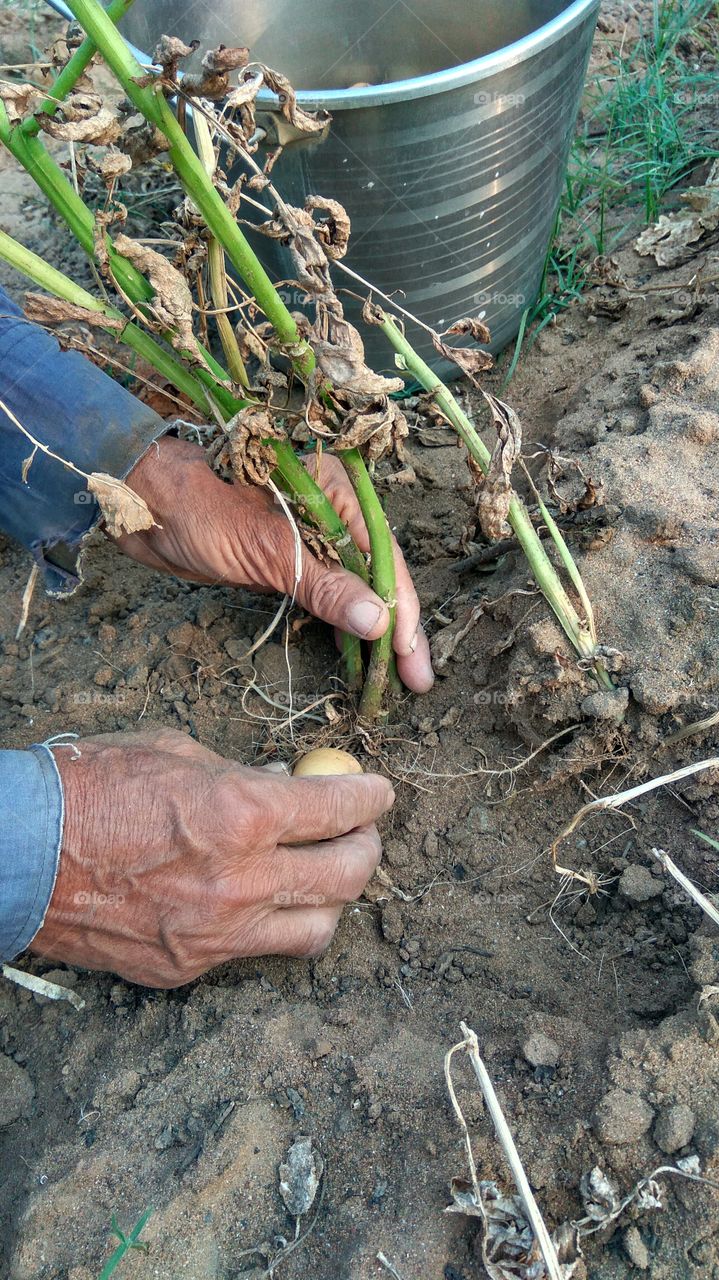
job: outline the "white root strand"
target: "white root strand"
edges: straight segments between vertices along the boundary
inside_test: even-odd
[[[544,1260],[549,1280],[564,1280],[555,1247],[533,1194],[514,1141],[489,1075],[479,1053],[477,1035],[462,1021],[460,1025],[465,1040],[451,1048],[445,1058],[445,1075],[450,1096],[455,1113],[463,1129],[468,1156],[473,1187],[478,1206],[482,1207],[482,1199],[467,1125],[458,1103],[451,1078],[451,1057],[457,1050],[465,1049],[468,1055],[520,1195],[526,1213]]]
[[[652,848],[652,854],[693,900],[709,917],[719,927],[719,911],[714,905],[693,883],[680,869],[663,849]]]

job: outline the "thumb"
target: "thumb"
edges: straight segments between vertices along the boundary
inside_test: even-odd
[[[366,640],[375,640],[385,632],[389,623],[389,610],[381,599],[356,575],[337,566],[326,566],[309,553],[303,552],[302,578],[296,590],[296,601],[310,613],[331,625]]]

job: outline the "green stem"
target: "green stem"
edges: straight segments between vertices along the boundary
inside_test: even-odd
[[[368,531],[371,555],[373,589],[387,605],[390,613],[390,622],[384,634],[372,644],[369,668],[360,703],[360,714],[368,720],[377,720],[383,713],[383,706],[389,671],[393,656],[393,642],[396,602],[396,579],[393,546],[387,519],[359,450],[354,449],[338,453],[351,481]]]
[[[594,656],[595,645],[587,625],[582,621],[562,585],[555,568],[548,556],[534,528],[527,510],[520,498],[514,495],[510,504],[508,519],[531,567],[536,582],[572,644],[582,658],[591,660],[594,673],[599,684],[609,690],[615,687],[602,664]],[[393,318],[385,315],[381,327],[394,349],[402,358],[407,368],[432,396],[463,441],[469,452],[486,475],[492,456],[471,422],[447,387],[428,365],[418,356]]]
[[[239,226],[209,178],[201,161],[190,144],[165,98],[159,81],[147,88],[141,83],[145,73],[97,0],[69,0],[69,7],[87,34],[94,42],[132,103],[146,118],[163,132],[169,143],[169,159],[186,192],[201,213],[211,233],[223,246],[230,260],[274,328],[281,342],[292,348],[295,367],[304,378],[314,369],[314,356],[308,344],[301,338],[293,316],[280,297]]]
[[[89,66],[97,51],[97,46],[87,37],[76,50],[56,78],[47,98],[32,116],[25,119],[20,126],[24,135],[28,137],[37,136],[40,129],[39,115],[43,114],[51,116],[55,115],[61,102],[71,93]],[[107,17],[115,24],[119,23],[133,4],[135,0],[112,0],[106,9]]]
[[[101,315],[109,321],[105,327],[117,340],[124,342],[175,386],[177,390],[185,394],[205,413],[210,414],[208,400],[199,384],[185,367],[141,328],[132,322],[128,322],[121,312],[102,302],[55,268],[0,230],[0,257],[39,286],[63,300]],[[117,320],[124,324],[123,330],[117,330]]]

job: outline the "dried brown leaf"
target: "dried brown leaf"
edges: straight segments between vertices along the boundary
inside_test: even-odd
[[[700,187],[691,188],[682,193],[681,199],[688,208],[686,212],[680,210],[660,217],[657,223],[643,231],[634,243],[635,250],[642,256],[652,255],[659,266],[668,267],[678,264],[690,256],[690,246],[707,234],[715,232],[719,227],[719,160],[715,160],[704,185]]]
[[[118,537],[122,535],[146,530],[154,526],[158,527],[145,501],[125,483],[105,473],[93,473],[88,477],[87,488],[96,497],[105,520],[107,531],[111,537]]]
[[[109,186],[126,174],[132,169],[132,158],[113,147],[105,154],[97,168],[105,184]]]
[[[244,47],[228,47],[221,44],[218,48],[208,51],[202,61],[202,72],[198,75],[186,75],[182,82],[182,90],[190,96],[201,97],[214,101],[222,101],[229,93],[229,78],[232,71],[246,68],[249,60],[249,50]]]
[[[370,370],[365,361],[364,347],[360,334],[343,316],[329,312],[326,307],[318,308],[317,318],[310,332],[310,340],[316,356],[319,371],[332,385],[335,390],[348,392],[356,405],[366,404],[380,396],[385,396],[403,389],[404,383],[401,378],[387,378]]]
[[[27,318],[41,325],[48,326],[70,322],[81,322],[88,325],[119,332],[124,329],[126,323],[123,319],[107,317],[101,312],[88,309],[48,295],[29,292],[25,295],[24,311]]]
[[[344,257],[347,251],[351,228],[350,219],[345,209],[338,201],[313,195],[309,195],[305,203],[305,208],[307,212],[319,211],[327,215],[317,223],[315,234],[322,245],[328,258],[338,260]]]
[[[190,56],[198,46],[199,42],[194,40],[189,46],[177,37],[162,34],[154,51],[152,60],[153,64],[161,66],[165,77],[170,80],[175,81],[177,77],[178,66],[179,62]]]
[[[121,122],[112,110],[103,107],[94,117],[84,119],[80,118],[72,121],[61,121],[45,114],[40,117],[41,128],[51,137],[57,140],[76,142],[101,146],[109,146],[117,141],[121,133]]]
[[[10,124],[13,125],[21,121],[27,116],[32,115],[40,106],[45,96],[36,86],[24,83],[1,83],[0,88],[0,100],[4,102]]]
[[[154,295],[150,306],[160,326],[171,331],[171,341],[174,348],[182,352],[190,352],[199,364],[207,366],[193,331],[193,300],[189,286],[183,275],[163,256],[148,246],[143,245],[121,233],[114,240],[116,250],[127,258],[142,272],[147,275],[154,290]]]
[[[470,335],[475,341],[486,344],[490,341],[490,332],[486,325],[477,317],[467,317],[458,320],[454,323],[441,335],[442,337],[450,335],[457,336]]]
[[[334,447],[338,450],[361,448],[370,460],[377,461],[395,449],[401,456],[403,442],[410,432],[405,417],[398,405],[386,396],[382,396],[370,405],[352,408],[343,419],[341,431],[334,441]]]
[[[478,515],[482,532],[490,542],[506,537],[510,531],[507,518],[512,496],[511,477],[512,466],[521,452],[522,433],[519,418],[511,407],[488,393],[482,392],[490,409],[498,437],[486,475],[477,475],[479,490],[477,502]]]
[[[266,86],[279,98],[282,114],[292,129],[302,134],[313,134],[321,132],[326,128],[331,117],[327,111],[319,111],[315,113],[308,113],[298,106],[295,92],[289,80],[283,75],[262,64],[260,64]],[[278,129],[278,140],[282,143],[292,140],[292,134],[284,138]]]
[[[249,406],[239,411],[226,426],[232,470],[237,481],[241,484],[265,485],[276,465],[276,456],[269,440],[285,438],[283,433],[276,427],[267,409],[261,406]]]
[[[441,337],[435,334],[433,338],[433,344],[438,353],[459,366],[466,375],[477,385],[477,375],[491,368],[494,362],[491,354],[478,348],[466,347],[453,347],[442,341]]]

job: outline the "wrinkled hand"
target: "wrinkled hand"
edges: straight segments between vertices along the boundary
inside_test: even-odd
[[[292,594],[295,577],[295,542],[288,520],[269,491],[224,483],[210,469],[199,446],[167,437],[151,448],[130,473],[128,484],[143,497],[161,527],[117,539],[122,550],[144,564],[194,581],[231,584]],[[296,593],[297,602],[312,614],[340,630],[371,641],[383,634],[389,622],[388,609],[378,596],[355,575],[337,566],[327,567],[303,547],[302,578]],[[397,604],[394,643],[399,674],[405,685],[415,692],[427,692],[433,680],[428,643],[419,622],[419,602],[402,555],[395,541],[397,577]],[[354,492],[338,459],[324,454],[318,479],[361,550],[369,550],[368,536]]]
[[[77,741],[78,757],[68,748],[54,750],[65,795],[65,824],[57,879],[45,922],[30,948],[40,955],[87,968],[110,970],[131,981],[154,987],[176,987],[230,958],[274,954],[308,957],[319,953],[331,940],[344,904],[358,897],[379,861],[381,848],[374,821],[394,803],[391,784],[377,774],[300,780],[227,761],[181,733],[165,730],[103,735]]]

